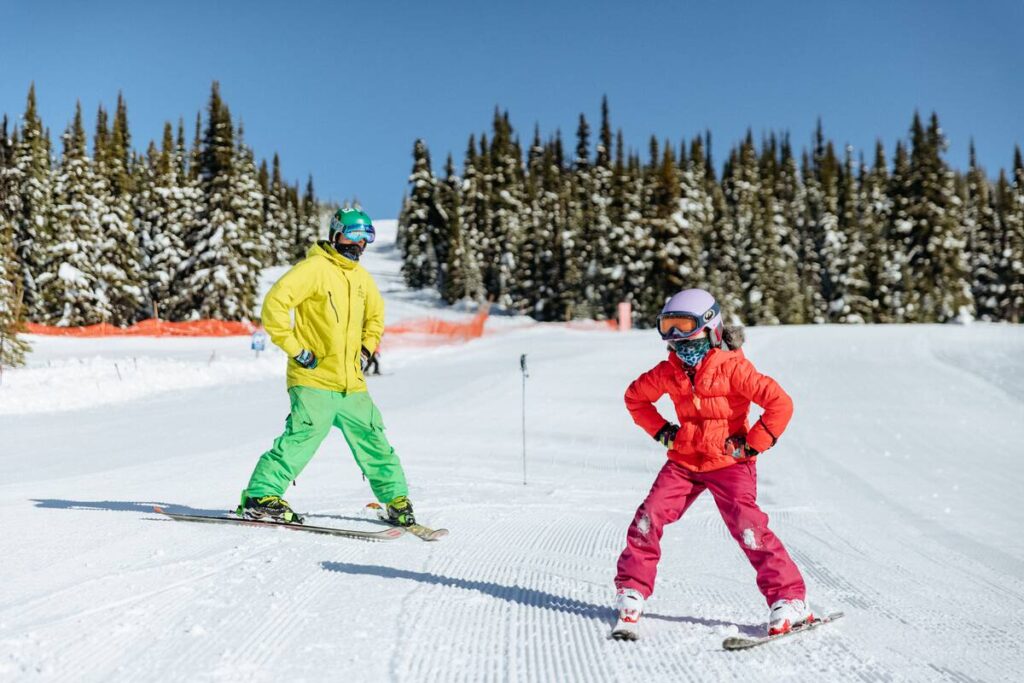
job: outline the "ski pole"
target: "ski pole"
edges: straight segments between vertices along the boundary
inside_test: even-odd
[[[523,454],[523,484],[527,486],[527,471],[526,448],[526,380],[528,376],[527,363],[527,358],[526,354],[521,354],[520,363],[522,374],[522,432]]]

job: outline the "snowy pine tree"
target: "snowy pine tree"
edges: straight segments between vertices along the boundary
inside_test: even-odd
[[[26,315],[31,319],[42,319],[42,305],[37,278],[45,267],[45,254],[53,238],[50,224],[52,191],[51,184],[51,151],[49,137],[44,130],[36,108],[35,88],[33,83],[29,91],[19,139],[15,145],[15,161],[13,169],[15,191],[19,198],[19,206],[14,218],[14,245],[17,259],[21,266],[21,277]]]
[[[63,156],[53,184],[53,200],[47,223],[60,228],[43,254],[43,268],[36,281],[38,286],[37,319],[58,326],[79,326],[113,321],[113,310],[106,292],[103,269],[105,265],[98,255],[104,252],[104,237],[100,230],[101,220],[106,208],[96,189],[104,191],[107,183],[98,177],[86,150],[86,137],[83,126],[81,108],[78,104],[73,122],[62,137],[64,145]]]
[[[999,212],[1003,235],[1002,242],[1002,257],[1000,265],[1000,277],[1006,288],[1000,299],[1000,308],[1002,312],[1002,319],[1011,322],[1024,322],[1024,159],[1018,146],[1015,150],[1013,173],[1013,181],[1009,182],[1003,173],[1000,181],[998,195]]]
[[[148,313],[154,317],[171,317],[181,312],[179,272],[188,257],[184,237],[193,227],[195,206],[198,192],[189,180],[185,169],[183,130],[179,123],[178,140],[173,139],[171,123],[165,123],[161,151],[152,146],[148,155],[142,183],[135,198],[147,294],[149,302]]]
[[[940,156],[947,146],[936,116],[932,115],[928,128],[924,127],[915,113],[912,131],[910,203],[907,209],[912,228],[909,238],[909,265],[915,281],[908,293],[907,312],[909,320],[923,322],[951,320],[974,313],[966,254],[966,238],[960,218],[960,201],[955,190],[953,175]]]
[[[830,312],[832,321],[847,323],[861,323],[870,322],[873,314],[872,294],[868,280],[866,262],[867,257],[866,248],[862,233],[861,212],[862,200],[858,183],[858,175],[854,165],[852,147],[847,146],[839,183],[838,209],[839,213],[838,230],[841,235],[841,250],[836,260],[836,275],[832,278],[833,290]]]
[[[496,109],[494,115],[490,159],[491,222],[487,228],[489,250],[484,261],[484,280],[489,296],[500,305],[512,306],[512,275],[516,268],[517,249],[523,237],[522,220],[526,206],[523,196],[525,178],[522,166],[522,155],[520,147],[514,136],[507,112],[501,113]]]
[[[414,162],[409,181],[411,189],[399,220],[403,233],[403,275],[409,287],[418,288],[432,286],[437,283],[439,264],[436,257],[435,240],[440,238],[442,233],[440,229],[441,215],[437,208],[437,183],[432,171],[429,152],[423,140],[417,140],[414,145],[413,156]]]
[[[807,322],[800,276],[800,238],[806,213],[804,188],[800,180],[798,166],[787,135],[783,137],[780,145],[778,166],[775,175],[770,214],[779,245],[778,263],[774,266],[776,282],[774,288],[778,305],[778,319],[785,324],[798,324]]]
[[[25,355],[29,349],[27,342],[17,336],[24,328],[25,315],[21,281],[22,274],[16,256],[14,241],[14,220],[20,209],[20,198],[16,191],[18,183],[15,162],[15,141],[9,134],[7,117],[4,115],[0,129],[0,374],[4,367],[17,367],[23,364]]]
[[[988,178],[977,162],[973,139],[969,149],[969,168],[966,178],[964,217],[964,227],[968,240],[968,252],[970,256],[972,291],[977,316],[983,320],[998,320],[1001,316],[999,300],[1006,288],[1006,283],[1001,280],[999,272],[1000,254],[1000,226]]]
[[[197,180],[203,194],[197,219],[184,238],[189,258],[181,265],[181,317],[236,320],[252,318],[260,269],[260,248],[247,217],[238,215],[232,193],[241,185],[246,186],[249,181],[240,181],[236,176],[236,149],[230,113],[220,96],[218,83],[214,82],[208,107],[208,119],[200,148],[194,154]]]
[[[91,256],[101,264],[97,285],[109,309],[109,317],[106,321],[119,326],[132,324],[138,319],[145,306],[144,286],[140,267],[141,257],[139,251],[140,242],[133,225],[134,214],[131,199],[131,174],[129,166],[130,138],[127,127],[127,113],[123,98],[119,95],[117,108],[112,129],[107,131],[105,111],[100,107],[94,146],[94,182],[92,193],[98,203],[98,227],[100,239],[96,249]]]
[[[888,192],[890,181],[883,143],[879,140],[876,144],[874,163],[869,171],[862,171],[861,188],[861,227],[865,249],[865,262],[864,269],[870,295],[872,313],[871,320],[877,322],[893,322],[892,287],[895,281],[888,275],[888,269],[898,262],[892,252],[893,243],[887,234],[890,228],[893,204]]]

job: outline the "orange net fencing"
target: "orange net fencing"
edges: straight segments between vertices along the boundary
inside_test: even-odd
[[[78,327],[61,327],[30,323],[26,324],[26,331],[31,334],[81,338],[116,337],[212,337],[248,336],[258,329],[257,324],[247,321],[224,321],[208,319],[195,321],[171,322],[154,319],[147,319],[129,327],[119,327],[105,323]],[[396,323],[385,328],[384,341],[388,347],[408,345],[419,346],[464,342],[484,336],[489,310],[486,306],[470,319],[461,321],[432,318],[413,319]],[[594,321],[579,320],[560,323],[546,323],[571,329],[586,330],[615,330],[618,326],[614,320]]]
[[[204,320],[180,322],[171,322],[154,319],[147,319],[129,327],[119,327],[105,323],[75,327],[61,327],[30,323],[26,324],[26,332],[39,335],[85,338],[138,336],[151,337],[219,337],[251,335],[258,327],[249,321],[236,321]],[[385,334],[391,342],[396,337],[410,343],[443,343],[469,340],[483,336],[488,312],[485,308],[468,321],[457,321],[426,318],[400,322],[385,328]]]
[[[223,321],[210,319],[180,322],[172,322],[155,319],[147,319],[129,327],[119,327],[105,323],[76,327],[61,327],[30,323],[26,324],[26,331],[31,334],[86,338],[136,336],[167,337],[208,337],[247,336],[257,329],[253,323],[246,321]]]

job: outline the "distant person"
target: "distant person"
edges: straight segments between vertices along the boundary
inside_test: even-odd
[[[676,522],[705,490],[709,489],[729,531],[757,572],[757,585],[770,607],[768,634],[784,633],[813,617],[805,601],[805,585],[800,572],[777,537],[768,529],[768,519],[756,503],[756,458],[778,441],[793,414],[792,400],[773,379],[758,372],[740,349],[743,339],[739,328],[725,331],[718,302],[705,290],[687,289],[673,296],[665,305],[657,321],[661,338],[669,343],[669,357],[631,383],[625,394],[625,404],[636,424],[668,450],[667,459],[628,529],[626,546],[619,559],[615,580],[619,618],[612,635],[616,638],[633,640],[638,637],[638,622],[646,601],[653,592],[664,525]],[[654,404],[667,393],[674,404],[678,425],[661,417]],[[747,418],[751,402],[765,409],[753,427],[748,427]]]
[[[387,521],[402,527],[416,523],[401,462],[385,436],[382,416],[369,396],[361,367],[361,356],[375,352],[384,329],[384,301],[373,279],[358,262],[367,245],[375,240],[375,231],[368,214],[356,209],[340,209],[330,222],[329,239],[311,245],[305,259],[286,272],[269,291],[262,306],[262,322],[272,341],[288,354],[287,384],[291,408],[284,431],[259,460],[243,493],[236,513],[246,518],[298,524],[303,521],[282,497],[290,482],[298,477],[333,426],[340,428],[360,469],[366,477]]]

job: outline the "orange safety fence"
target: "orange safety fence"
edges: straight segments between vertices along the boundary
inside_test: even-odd
[[[248,336],[257,328],[253,323],[246,321],[225,321],[208,319],[194,321],[172,322],[155,319],[147,319],[129,327],[119,327],[105,323],[75,327],[61,327],[30,323],[26,324],[26,331],[31,334],[86,338],[122,336],[178,337],[209,337]]]
[[[151,319],[147,319],[129,327],[119,327],[105,323],[75,327],[59,327],[27,322],[26,331],[31,334],[83,338],[140,336],[147,337],[213,337],[248,336],[258,329],[257,325],[248,321],[224,321],[208,319],[195,321],[173,322]],[[385,328],[384,339],[388,345],[429,345],[469,341],[483,336],[489,311],[487,306],[467,321],[446,320],[435,318],[423,318],[398,322]],[[575,320],[561,323],[546,323],[571,329],[588,330],[617,330],[618,326],[615,320]]]
[[[175,322],[147,319],[129,327],[119,327],[105,323],[75,327],[61,327],[30,323],[26,324],[26,331],[31,334],[83,338],[137,336],[160,337],[218,337],[251,335],[258,327],[249,321],[224,321],[207,319],[195,321]],[[483,336],[488,311],[484,309],[467,322],[426,318],[400,322],[385,328],[385,335],[391,338],[397,334],[411,342],[434,343],[453,341],[466,341]]]

